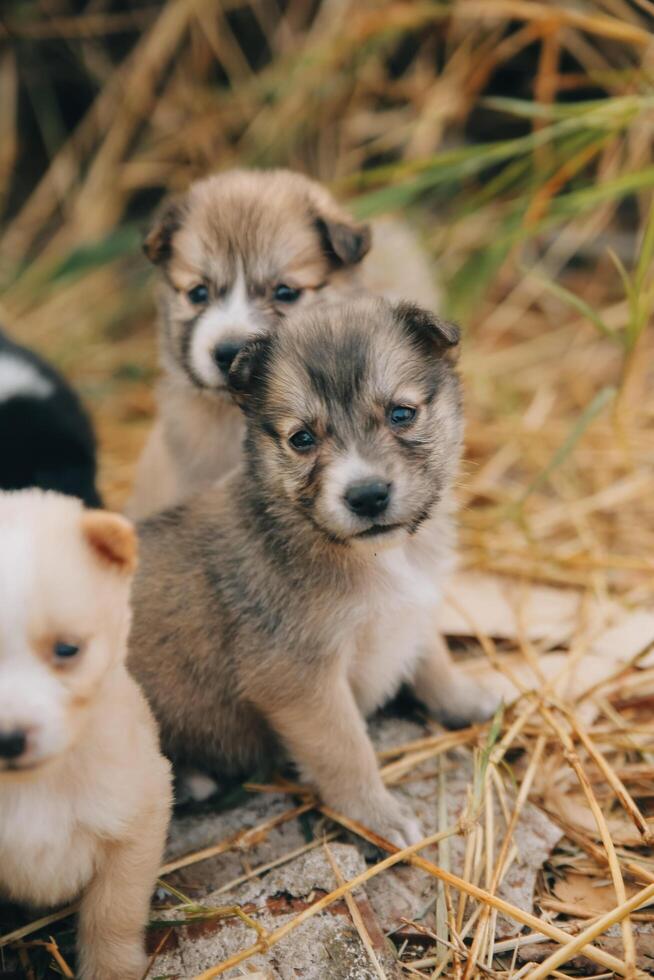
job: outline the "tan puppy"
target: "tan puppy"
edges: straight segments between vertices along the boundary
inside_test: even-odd
[[[356,224],[323,187],[300,174],[284,170],[236,171],[224,173],[195,183],[186,194],[164,205],[145,241],[145,252],[162,273],[159,295],[159,351],[164,375],[158,391],[159,417],[140,462],[134,492],[128,511],[132,517],[144,517],[189,496],[231,470],[241,458],[244,423],[227,390],[227,377],[233,357],[246,341],[283,322],[291,311],[349,295],[357,288],[357,268],[370,246],[369,228]]]
[[[144,687],[161,727],[164,750],[179,764],[218,774],[245,771],[256,766],[276,742],[284,747],[328,803],[401,845],[420,837],[419,827],[382,783],[363,719],[392,696],[404,680],[414,684],[417,696],[442,719],[459,724],[487,717],[496,701],[452,665],[435,623],[441,581],[450,563],[454,535],[452,484],[459,460],[462,426],[459,384],[447,351],[458,342],[458,329],[413,306],[363,299],[294,316],[285,327],[244,347],[231,368],[230,384],[247,418],[244,464],[213,488],[144,523],[140,530],[142,562],[135,584],[135,612],[128,665]]]
[[[0,878],[0,894],[11,901],[38,907],[60,905],[81,896],[78,940],[79,956],[78,975],[85,980],[139,980],[147,964],[143,941],[151,895],[162,856],[171,802],[170,767],[160,754],[155,723],[143,696],[124,666],[129,619],[129,587],[136,559],[136,538],[127,520],[101,511],[84,511],[79,501],[52,493],[26,491],[0,494]]]

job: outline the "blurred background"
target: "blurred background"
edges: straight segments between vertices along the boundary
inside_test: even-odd
[[[149,216],[163,195],[208,172],[238,165],[293,166],[327,182],[360,217],[399,213],[414,225],[432,262],[446,312],[464,325],[468,425],[467,454],[461,482],[463,564],[620,594],[629,605],[649,600],[654,592],[654,349],[650,318],[654,300],[654,159],[654,3],[650,0],[442,0],[142,0],[2,0],[0,16],[0,320],[13,335],[49,356],[76,385],[94,415],[100,438],[103,491],[112,506],[123,505],[152,413],[156,365],[152,276],[139,247]]]

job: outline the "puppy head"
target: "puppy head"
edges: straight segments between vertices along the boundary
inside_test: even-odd
[[[84,724],[99,696],[107,673],[125,654],[129,617],[129,586],[136,559],[136,539],[131,526],[124,518],[102,511],[84,511],[79,501],[50,492],[32,490],[0,494],[0,713],[0,779],[8,772],[30,770],[58,757],[83,735]]]
[[[283,322],[290,311],[347,293],[351,289],[356,266],[370,248],[369,228],[356,224],[323,187],[300,174],[282,170],[265,171],[230,171],[195,183],[185,195],[165,203],[144,242],[145,254],[162,270],[162,329],[163,351],[167,366],[199,389],[224,393],[231,360],[246,341]]]
[[[329,538],[342,543],[391,541],[400,532],[414,533],[429,516],[453,480],[459,458],[462,430],[459,383],[448,352],[459,342],[458,328],[410,304],[359,298],[351,303],[328,307],[292,318],[284,330],[249,344],[231,366],[230,383],[248,418],[247,455],[252,481],[261,482],[267,501],[284,500]]]

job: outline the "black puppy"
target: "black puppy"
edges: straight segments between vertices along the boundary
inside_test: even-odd
[[[100,507],[101,501],[96,486],[96,445],[93,429],[79,399],[67,383],[48,363],[31,351],[13,342],[0,331],[0,490],[12,490],[33,487],[54,490],[80,498],[87,506]]]

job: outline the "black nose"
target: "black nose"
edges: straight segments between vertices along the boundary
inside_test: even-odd
[[[241,350],[242,344],[231,342],[225,342],[220,344],[214,349],[213,356],[214,360],[224,375],[227,376],[232,363],[238,353]]]
[[[390,497],[391,484],[380,481],[352,484],[345,493],[345,499],[350,510],[358,516],[372,518],[378,516],[386,510]]]
[[[25,733],[19,730],[7,733],[0,733],[0,758],[13,759],[22,755],[25,751],[27,743],[27,737]]]

